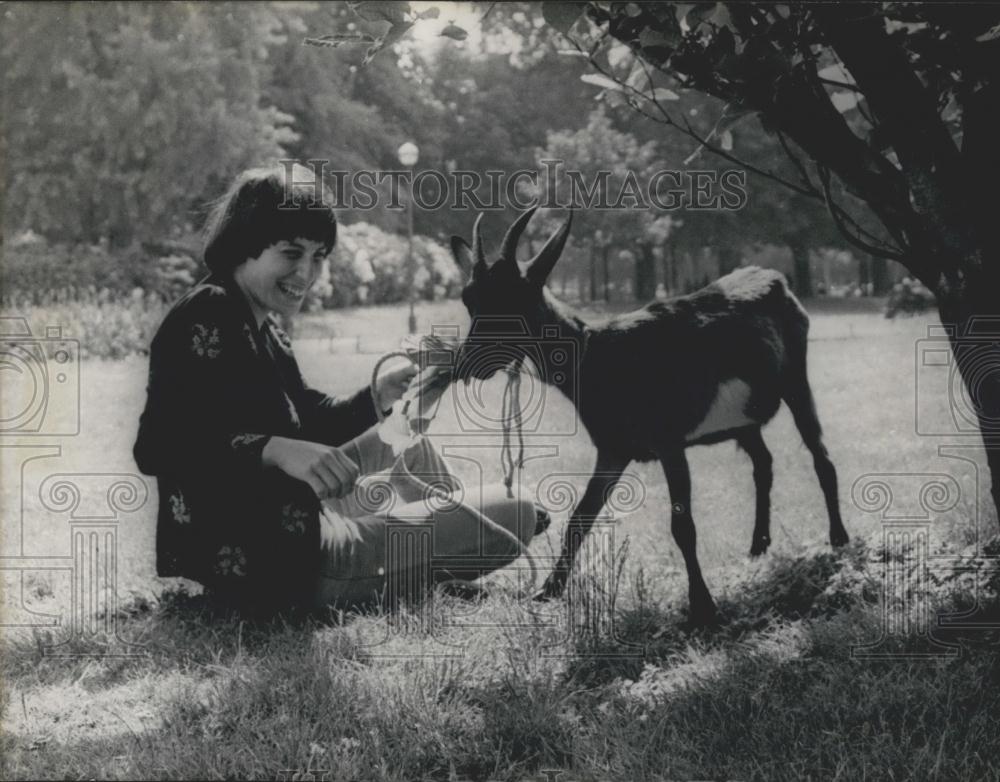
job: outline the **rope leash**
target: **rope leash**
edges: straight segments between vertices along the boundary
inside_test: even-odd
[[[515,468],[519,470],[523,468],[524,441],[523,442],[522,413],[520,402],[521,365],[522,361],[519,357],[506,368],[507,380],[502,400],[502,413],[503,441],[501,449],[501,463],[504,474],[504,483],[507,489],[507,498],[513,498],[512,484]],[[518,458],[514,461],[511,445],[511,428],[516,428],[518,440]]]
[[[507,368],[507,384],[505,388],[502,404],[504,440],[501,451],[501,461],[504,471],[504,480],[508,498],[513,499],[512,483],[515,466],[519,469],[523,467],[523,452],[524,448],[520,402],[520,358]],[[531,589],[537,582],[538,566],[527,546],[517,536],[470,505],[465,505],[480,525],[493,531],[514,544],[520,555],[527,560],[531,574]],[[395,351],[383,355],[376,363],[372,371],[370,388],[378,421],[381,425],[387,417],[380,408],[376,393],[376,385],[380,368],[388,360],[400,357],[413,361],[412,352]],[[447,493],[437,487],[432,487],[407,470],[407,474],[418,484],[425,497],[432,493],[441,498]],[[516,464],[513,459],[510,444],[512,426],[516,426],[519,445],[519,452]],[[442,583],[470,584],[466,579],[451,579]],[[406,400],[400,414],[406,416],[411,400]],[[397,462],[403,461],[403,453],[399,454]]]

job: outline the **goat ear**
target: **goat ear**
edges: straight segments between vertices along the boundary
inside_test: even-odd
[[[457,264],[467,279],[472,277],[474,265],[474,260],[471,247],[464,239],[456,235],[452,235],[450,242],[453,256]]]
[[[544,285],[553,268],[564,248],[572,222],[573,213],[571,208],[568,218],[550,238],[536,256],[531,260],[525,273],[527,279],[537,285]]]

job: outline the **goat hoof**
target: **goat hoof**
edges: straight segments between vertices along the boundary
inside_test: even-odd
[[[439,591],[445,595],[458,598],[465,601],[476,601],[485,599],[489,597],[489,591],[484,587],[474,582],[459,580],[445,581],[438,585]]]
[[[708,601],[702,600],[691,602],[690,609],[690,626],[696,628],[713,626],[718,624],[718,613],[715,605],[709,596]]]
[[[565,585],[561,580],[554,580],[550,578],[546,581],[541,589],[531,598],[536,602],[547,602],[551,600],[561,598]]]
[[[850,541],[850,537],[845,529],[841,528],[842,529],[831,532],[830,538],[831,546],[837,548],[847,545]]]
[[[536,516],[536,523],[534,533],[535,537],[542,534],[550,527],[552,521],[551,514],[545,509],[537,505],[535,510]]]
[[[757,557],[766,553],[771,543],[771,539],[768,537],[758,538],[754,538],[750,552],[750,557]]]

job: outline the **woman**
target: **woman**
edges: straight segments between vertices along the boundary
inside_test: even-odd
[[[380,591],[385,581],[385,523],[393,518],[353,494],[358,478],[394,467],[393,451],[378,438],[376,407],[388,412],[418,370],[412,365],[381,373],[375,390],[365,387],[349,398],[336,399],[305,385],[287,337],[273,315],[295,316],[336,241],[336,223],[328,190],[319,200],[309,170],[296,166],[294,184],[286,184],[284,168],[245,171],[213,210],[208,225],[204,259],[211,273],[172,307],[152,341],[147,401],[133,453],[141,471],[158,478],[157,571],[162,576],[182,576],[198,581],[214,592],[257,606],[356,604]],[[528,543],[535,528],[534,505],[485,491],[482,511]],[[424,440],[405,454],[396,469],[456,483],[439,457]],[[477,567],[463,559],[463,573],[493,569],[517,556],[510,539],[484,537],[483,548],[494,555]],[[398,518],[438,522],[440,515],[407,496],[392,509]],[[475,555],[466,541],[449,549],[450,538],[435,527],[435,555]],[[462,519],[452,513],[451,527]]]

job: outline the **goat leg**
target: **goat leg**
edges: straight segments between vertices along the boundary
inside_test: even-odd
[[[560,597],[563,593],[574,563],[577,552],[596,519],[601,512],[609,495],[613,491],[630,460],[614,455],[599,452],[594,472],[589,481],[583,496],[571,515],[567,526],[559,559],[541,589],[534,597],[538,602]]]
[[[671,529],[675,540],[681,550],[688,573],[690,614],[692,625],[710,625],[716,618],[716,607],[703,578],[696,552],[696,533],[691,510],[691,490],[690,473],[683,446],[677,446],[662,451],[661,461],[668,484],[671,503]]]

